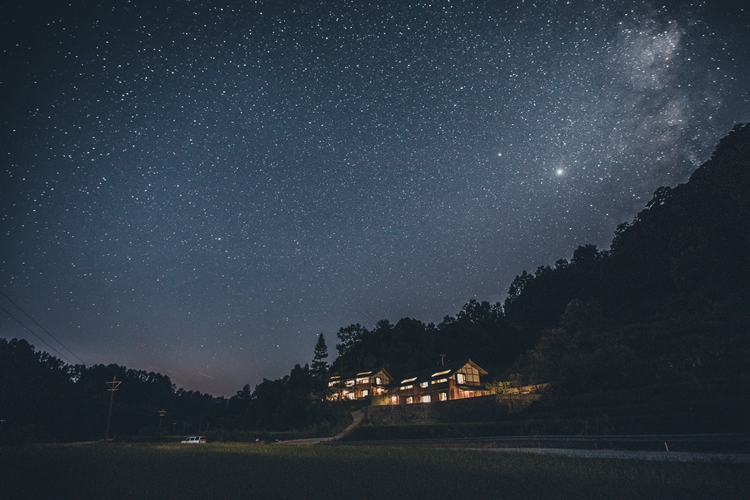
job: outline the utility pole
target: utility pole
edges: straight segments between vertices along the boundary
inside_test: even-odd
[[[162,420],[166,413],[167,413],[166,410],[163,409],[158,412],[158,413],[160,417],[159,426],[159,435],[161,435]]]
[[[105,438],[105,442],[109,440],[109,434],[111,419],[113,403],[114,393],[117,390],[121,383],[121,381],[117,381],[116,376],[113,376],[113,381],[107,381],[106,383],[109,387],[108,391],[111,393],[110,399],[109,408]]]

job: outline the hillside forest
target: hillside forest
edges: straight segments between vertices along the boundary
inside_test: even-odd
[[[519,385],[549,383],[542,404],[554,406],[586,395],[636,391],[656,394],[666,386],[695,387],[695,392],[718,387],[746,388],[750,371],[750,125],[737,125],[717,146],[710,159],[694,171],[687,183],[659,189],[634,219],[618,225],[608,250],[588,244],[577,247],[571,257],[515,276],[503,304],[471,300],[454,316],[446,316],[438,325],[406,317],[395,323],[383,319],[370,328],[357,324],[342,327],[334,334],[319,334],[311,365],[295,366],[287,376],[244,387],[228,399],[175,388],[167,376],[113,365],[71,366],[21,340],[0,339],[0,419],[4,420],[0,433],[6,440],[33,441],[103,439],[110,395],[105,382],[116,376],[122,383],[116,395],[112,419],[113,435],[196,432],[205,428],[258,431],[304,430],[323,433],[335,428],[345,417],[348,408],[325,400],[328,375],[384,367],[397,379],[408,373],[445,362],[470,358],[488,371],[487,381]],[[335,342],[331,357],[326,340]]]

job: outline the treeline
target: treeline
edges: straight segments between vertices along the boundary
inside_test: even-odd
[[[82,365],[69,365],[45,352],[37,351],[26,340],[0,339],[0,420],[0,438],[6,442],[95,440],[104,439],[109,407],[108,381],[122,381],[115,394],[111,422],[112,435],[130,435],[178,432],[196,432],[202,422],[207,422],[212,410],[216,409],[216,401],[211,395],[176,388],[167,376],[156,373],[130,369],[115,364],[86,367]]]

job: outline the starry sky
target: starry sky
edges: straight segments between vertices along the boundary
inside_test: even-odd
[[[577,245],[591,243],[606,249],[618,224],[633,218],[659,186],[683,183],[735,123],[750,121],[750,9],[743,2],[481,1],[187,1],[30,2],[0,6],[0,292],[0,337],[19,337],[71,363],[116,363],[169,375],[178,386],[223,396],[288,373],[295,363],[310,362],[317,334],[324,332],[333,355],[338,327],[411,317],[436,323],[472,299],[502,301],[515,274],[570,257]],[[21,327],[8,313],[23,321],[35,334]]]

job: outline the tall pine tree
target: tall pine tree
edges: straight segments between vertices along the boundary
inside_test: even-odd
[[[327,346],[322,332],[318,337],[314,350],[314,355],[311,368],[312,375],[322,379],[326,377],[328,370],[328,364],[325,360],[328,356]]]

